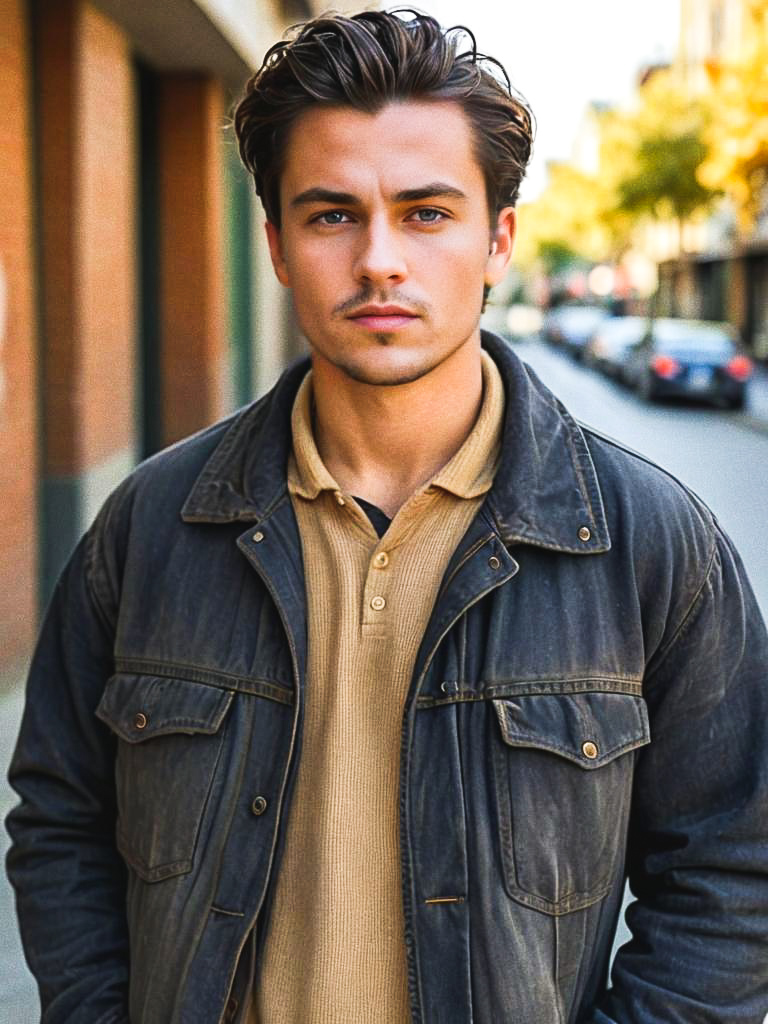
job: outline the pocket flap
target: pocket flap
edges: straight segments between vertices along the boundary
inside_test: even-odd
[[[509,699],[494,699],[493,703],[501,728],[503,739],[509,746],[543,749],[559,755],[586,769],[598,768],[622,754],[649,742],[650,736],[647,708],[643,699],[632,695],[601,692],[574,694],[550,694],[517,696]]]
[[[116,734],[129,743],[139,743],[158,736],[171,733],[206,734],[216,733],[220,727],[233,698],[233,692],[205,684],[181,679],[145,675],[117,674],[108,680],[96,713]]]

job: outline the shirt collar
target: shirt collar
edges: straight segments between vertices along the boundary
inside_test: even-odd
[[[293,452],[288,464],[287,479],[289,492],[310,500],[314,499],[324,490],[335,491],[339,489],[338,484],[327,469],[321,458],[315,442],[312,424],[312,371],[310,370],[302,380],[294,401],[291,416],[291,429],[293,445]]]
[[[504,388],[499,370],[487,352],[481,351],[483,395],[480,412],[470,433],[457,451],[430,482],[431,486],[447,491],[461,498],[474,498],[487,492],[491,487],[499,459],[504,411]],[[287,478],[289,492],[313,501],[322,491],[338,491],[339,485],[324,464],[315,443],[312,422],[312,374],[310,369],[302,381],[294,402],[291,417],[293,456],[289,461]]]
[[[610,539],[598,480],[585,433],[550,392],[502,339],[483,331],[483,343],[501,372],[506,399],[500,463],[486,506],[505,544],[528,543],[575,554],[596,554],[610,549]],[[219,439],[198,474],[180,513],[186,522],[265,522],[287,498],[286,471],[291,450],[290,416],[296,393],[309,365],[306,359],[290,368],[267,395],[223,424],[205,430],[198,440],[180,445],[166,456],[182,469],[191,465],[211,435]]]

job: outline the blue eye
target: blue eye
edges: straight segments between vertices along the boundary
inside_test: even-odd
[[[438,223],[445,215],[439,210],[432,208],[421,208],[415,212],[415,216],[418,222],[426,224],[431,224]]]
[[[328,211],[321,214],[314,220],[324,224],[333,225],[344,223],[349,216],[342,211]]]

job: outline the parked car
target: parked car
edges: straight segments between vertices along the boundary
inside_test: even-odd
[[[647,331],[649,322],[647,318],[638,316],[618,316],[608,318],[599,324],[595,332],[585,345],[583,360],[589,365],[612,377],[621,379],[627,359],[633,348],[639,344]]]
[[[582,357],[584,347],[599,325],[610,316],[602,307],[582,305],[563,305],[548,311],[545,316],[542,328],[545,340],[562,347],[578,360]]]
[[[648,329],[642,341],[629,352],[624,371],[625,380],[643,397],[649,400],[665,397],[684,397],[704,399],[738,410],[744,406],[746,385],[753,372],[752,362],[740,349],[732,329],[728,324],[684,319],[659,318],[648,322]]]

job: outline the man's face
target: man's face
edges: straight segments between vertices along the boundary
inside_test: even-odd
[[[514,210],[506,209],[490,224],[483,174],[473,152],[471,132],[461,107],[452,101],[392,103],[374,115],[343,107],[308,109],[290,130],[280,191],[282,226],[266,225],[273,263],[280,282],[291,288],[299,323],[311,346],[315,364],[371,385],[397,385],[421,378],[467,345],[478,345],[483,286],[499,282],[508,264],[514,231]]]

